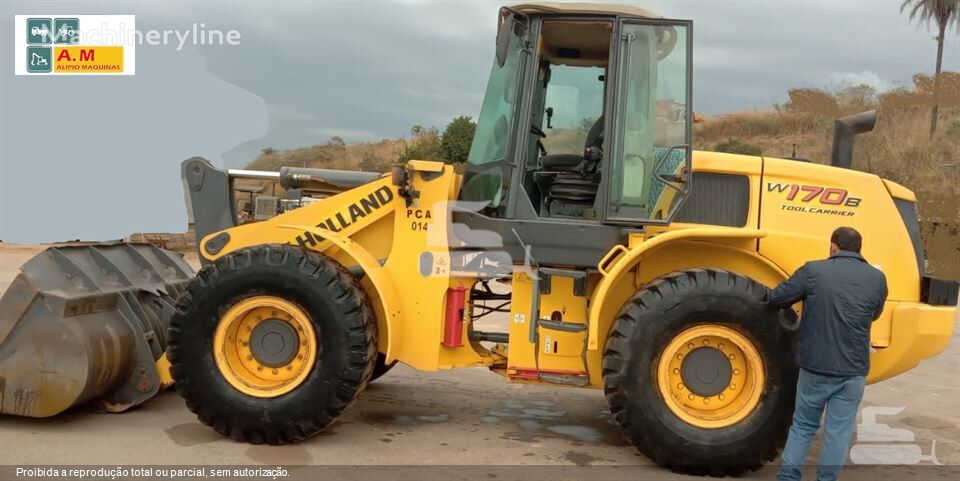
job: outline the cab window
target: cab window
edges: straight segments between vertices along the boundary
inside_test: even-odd
[[[689,109],[689,51],[686,25],[666,25],[625,22],[621,27],[620,37],[621,41],[616,99],[616,114],[612,138],[610,194],[607,217],[616,219],[664,221],[670,218],[685,193],[690,151],[687,113]]]

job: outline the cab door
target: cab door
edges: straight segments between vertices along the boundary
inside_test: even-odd
[[[612,63],[616,73],[613,86],[614,94],[609,98],[608,112],[613,112],[611,134],[607,139],[604,176],[607,192],[604,211],[604,222],[618,224],[664,224],[669,222],[689,192],[691,176],[691,137],[692,129],[691,92],[692,22],[686,21],[623,18],[618,21],[617,45]]]

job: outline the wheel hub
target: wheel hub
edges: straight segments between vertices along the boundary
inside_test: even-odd
[[[307,314],[296,304],[281,298],[270,296],[255,296],[238,302],[223,314],[216,329],[213,341],[213,351],[215,362],[225,380],[240,392],[254,397],[267,398],[279,396],[291,391],[304,382],[316,363],[320,348],[312,322]]]
[[[702,324],[687,329],[679,333],[664,347],[657,365],[657,388],[666,405],[677,417],[691,425],[702,428],[713,429],[730,426],[742,420],[757,407],[765,385],[765,371],[760,352],[751,340],[735,328],[719,324]]]
[[[260,364],[270,367],[279,367],[287,365],[297,354],[299,339],[295,329],[288,323],[279,319],[271,318],[260,322],[252,331],[249,345],[252,355]]]
[[[709,347],[701,347],[692,351],[682,360],[681,369],[681,377],[683,382],[694,394],[705,397],[717,395],[726,389],[732,377],[733,369],[729,361],[723,353],[717,349]]]

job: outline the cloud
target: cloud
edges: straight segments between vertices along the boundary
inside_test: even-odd
[[[353,142],[363,140],[373,140],[377,135],[373,132],[368,130],[356,129],[323,128],[322,128],[314,128],[310,129],[310,132],[323,137],[333,137],[335,136],[343,138],[346,142]]]
[[[318,119],[315,114],[303,112],[296,107],[284,105],[276,104],[268,106],[268,112],[271,117],[296,122],[314,122]]]
[[[896,85],[873,71],[865,70],[858,72],[833,72],[827,75],[827,83],[832,87],[839,89],[846,87],[861,85],[863,84],[871,86],[879,92],[883,92],[893,89]]]

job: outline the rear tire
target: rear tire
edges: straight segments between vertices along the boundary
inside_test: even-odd
[[[737,476],[758,468],[775,457],[786,440],[793,409],[797,374],[792,333],[781,328],[776,312],[764,307],[765,288],[747,277],[721,270],[695,269],[670,273],[650,283],[625,305],[611,331],[606,344],[603,363],[604,390],[611,412],[635,446],[655,463],[675,471],[694,475]],[[723,412],[718,405],[733,406]],[[752,380],[750,392],[746,388],[747,380]]]
[[[230,438],[255,444],[282,444],[294,442],[316,434],[332,423],[362,392],[371,376],[377,356],[376,321],[365,294],[347,270],[325,256],[302,248],[285,245],[264,245],[238,250],[204,267],[190,283],[180,299],[170,327],[169,358],[176,389],[200,420]],[[285,360],[273,360],[263,346],[254,352],[254,338],[283,335],[296,336],[295,330],[277,323],[287,312],[269,314],[271,307],[265,307],[269,320],[251,312],[240,316],[245,320],[229,334],[221,335],[224,322],[238,317],[231,312],[258,299],[276,299],[278,304],[287,303],[308,325],[291,324],[300,330],[300,337],[291,337],[294,346],[312,346],[306,360],[292,361],[298,353],[287,353]],[[264,378],[270,370],[282,377],[286,366],[302,368],[301,375],[274,389],[270,379],[256,378],[256,369],[245,370],[241,363],[265,363]],[[249,350],[233,356],[236,370],[225,368],[226,349],[214,341],[225,337],[238,346],[250,346]],[[259,325],[271,324],[273,331],[257,336]],[[248,379],[252,387],[243,384]],[[257,326],[250,332],[251,323]]]

